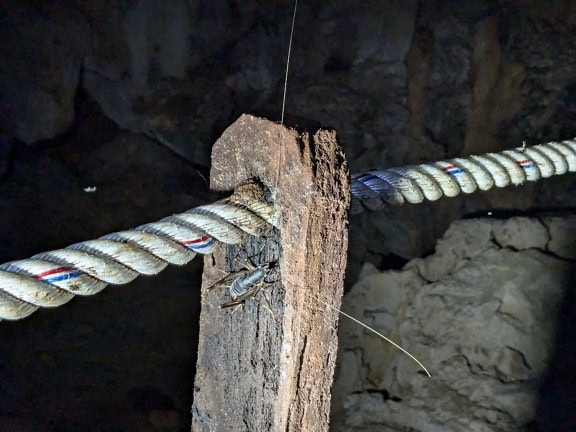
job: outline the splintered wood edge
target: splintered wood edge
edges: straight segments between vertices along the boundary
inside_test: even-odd
[[[227,129],[212,149],[211,188],[218,190],[231,190],[246,179],[257,178],[271,191],[280,215],[280,236],[282,252],[280,267],[285,295],[285,311],[280,318],[284,331],[277,397],[274,403],[274,431],[322,431],[328,429],[330,405],[330,388],[332,383],[337,349],[337,328],[338,314],[313,298],[318,298],[336,308],[340,307],[343,285],[348,237],[348,225],[347,214],[349,203],[348,171],[344,155],[333,131],[322,130],[298,132],[267,120],[244,114]],[[242,377],[229,377],[238,380]]]

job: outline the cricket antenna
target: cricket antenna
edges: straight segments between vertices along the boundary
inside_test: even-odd
[[[288,78],[291,55],[292,45],[295,25],[295,21],[297,12],[298,0],[295,0],[290,33],[289,42],[286,65],[285,72],[282,103],[281,112],[281,119],[280,123],[282,127],[284,124],[284,120],[286,100]],[[283,160],[283,154],[281,148],[278,155],[278,162],[277,175],[274,189],[277,190],[280,179]],[[280,132],[279,137],[281,141],[282,134]]]
[[[335,311],[365,328],[378,336],[405,354],[420,366],[425,373],[426,373],[429,378],[431,375],[425,366],[413,355],[399,345],[376,330],[359,320],[326,302],[308,292],[304,292],[308,295],[320,303]]]
[[[295,0],[290,34],[288,51],[287,58],[284,83],[282,104],[281,117],[281,125],[283,125],[285,111],[285,107],[287,88],[289,68],[290,64],[292,44],[295,24],[296,14],[297,12],[298,0]]]

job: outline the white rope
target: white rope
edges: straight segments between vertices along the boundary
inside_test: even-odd
[[[477,190],[486,191],[495,187],[502,187],[535,181],[552,176],[576,171],[576,139],[559,142],[551,142],[526,148],[522,147],[497,153],[493,153],[405,167],[373,171],[351,175],[352,213],[362,212],[364,208],[371,210],[381,210],[386,204],[399,205],[405,203],[419,203],[425,200],[434,201],[443,196],[453,197],[462,193],[469,194]]]
[[[64,304],[76,295],[93,295],[102,290],[109,284],[117,285],[129,283],[139,275],[153,275],[159,273],[169,264],[184,265],[194,258],[197,253],[206,254],[211,253],[219,242],[236,245],[249,235],[260,236],[269,231],[272,226],[277,226],[277,217],[272,204],[260,201],[242,199],[234,195],[228,199],[193,209],[183,213],[170,216],[158,222],[146,224],[130,230],[110,234],[100,238],[75,244],[64,249],[37,254],[29,259],[15,261],[0,265],[0,319],[15,320],[26,317],[41,307],[55,307]]]
[[[227,199],[203,206],[125,231],[109,234],[98,239],[74,244],[64,249],[40,253],[30,258],[0,265],[0,319],[15,320],[26,317],[41,307],[55,307],[64,304],[76,295],[94,295],[110,284],[115,285],[129,283],[139,275],[155,275],[169,264],[184,265],[194,258],[197,253],[210,254],[219,242],[236,245],[246,237],[264,235],[272,226],[278,227],[278,213],[272,204],[236,193]],[[418,203],[424,200],[436,200],[443,196],[452,197],[462,193],[521,184],[525,182],[576,171],[576,139],[495,153],[359,174],[351,175],[352,212],[359,212],[366,208],[373,210],[381,209],[387,204]]]

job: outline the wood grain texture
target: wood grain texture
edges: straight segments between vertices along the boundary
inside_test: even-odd
[[[333,131],[321,130],[305,131],[287,128],[264,119],[243,114],[214,145],[212,156],[211,187],[217,190],[231,190],[247,179],[257,179],[264,185],[264,195],[273,200],[279,211],[279,229],[260,239],[249,239],[239,246],[222,248],[205,258],[199,352],[195,384],[192,431],[328,431],[331,387],[337,350],[337,313],[319,302],[318,298],[336,308],[340,307],[347,251],[349,190],[347,164]],[[206,292],[206,288],[229,272],[239,270],[248,259],[255,265],[271,263],[266,288],[239,310],[219,309],[218,305],[230,297],[225,288]],[[256,193],[254,184],[248,184],[241,193]],[[273,312],[266,310],[268,302]]]

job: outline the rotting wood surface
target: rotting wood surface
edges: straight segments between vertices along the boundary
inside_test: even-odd
[[[308,431],[319,432],[328,430],[331,388],[337,351],[337,313],[314,299],[319,298],[336,308],[340,307],[346,261],[349,194],[347,166],[334,132],[325,130],[305,131],[290,129],[264,119],[243,114],[214,145],[212,156],[211,187],[217,190],[231,190],[246,179],[257,179],[270,191],[280,212],[280,229],[263,238],[249,239],[239,246],[220,248],[211,256],[205,256],[199,350],[192,411],[192,431]],[[249,259],[256,265],[269,263],[274,270],[267,276],[267,286],[239,310],[217,308],[230,297],[225,287],[207,293],[206,288],[229,272],[238,270]],[[265,306],[269,302],[273,315]]]

